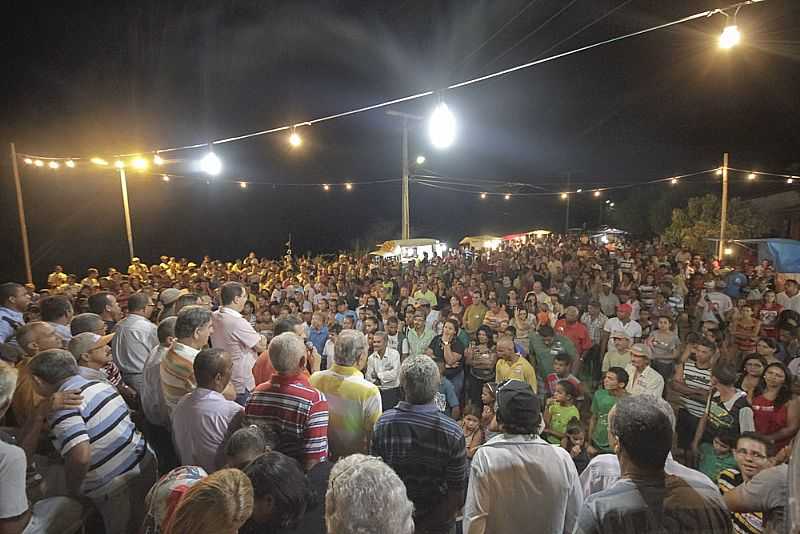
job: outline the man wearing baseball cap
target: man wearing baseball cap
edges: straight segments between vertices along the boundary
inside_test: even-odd
[[[625,303],[617,306],[617,316],[609,318],[604,326],[604,341],[600,347],[605,351],[609,350],[608,342],[613,332],[619,331],[623,331],[635,342],[640,341],[642,336],[642,329],[639,323],[631,319],[632,307],[629,303]]]
[[[631,345],[633,340],[629,334],[623,330],[616,330],[611,335],[611,343],[609,343],[609,349],[602,360],[601,369],[604,374],[610,367],[620,367],[625,368],[630,364],[632,357],[630,350]]]
[[[664,379],[657,371],[650,366],[651,354],[650,348],[646,345],[642,343],[636,343],[630,348],[631,356],[631,362],[625,369],[630,378],[628,383],[626,389],[631,395],[649,394],[657,397],[661,397],[664,389]]]
[[[520,525],[527,525],[539,532],[572,532],[582,503],[582,492],[577,472],[571,456],[565,449],[550,445],[538,435],[541,421],[541,411],[539,399],[527,383],[517,380],[508,380],[498,385],[496,401],[496,415],[488,429],[499,433],[478,449],[474,455],[464,511],[463,530],[465,534],[489,532],[514,532],[520,530]]]
[[[87,380],[98,380],[106,383],[110,383],[106,374],[102,369],[105,366],[111,361],[111,349],[109,345],[114,335],[114,333],[101,336],[92,332],[85,332],[75,336],[69,341],[68,348],[69,352],[73,355],[79,366],[78,370],[80,375]]]

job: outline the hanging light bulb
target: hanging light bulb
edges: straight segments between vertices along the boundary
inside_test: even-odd
[[[38,167],[42,167],[44,166],[44,162],[41,160],[37,160],[39,159],[35,160],[34,161],[34,165]]]
[[[105,159],[98,157],[94,157],[90,159],[91,163],[101,166],[105,166],[109,164],[108,163]]]
[[[504,195],[504,199],[506,200],[510,200],[511,198],[511,194],[508,194],[508,193]]]
[[[794,180],[794,177],[791,177],[786,180],[787,185],[788,184],[793,184]]]
[[[329,184],[323,184],[323,190],[325,191],[329,191],[330,189],[330,188]]]
[[[67,160],[65,163],[65,165],[69,168],[75,168],[76,165],[74,161],[72,160]]]
[[[480,194],[480,198],[482,199],[486,199],[487,197],[487,193],[483,192]]]
[[[717,168],[715,172],[717,174],[715,175],[721,176],[723,174],[723,170],[720,166],[720,168]]]
[[[125,167],[125,162],[121,160],[117,160],[116,162],[115,160],[114,166],[119,169],[121,169]]]
[[[352,188],[353,187],[351,183],[346,183],[345,186],[346,190],[350,191]]]
[[[578,188],[576,191],[576,193],[581,193],[583,191],[582,188]]]
[[[157,154],[153,156],[153,164],[159,166],[164,164],[164,160]]]
[[[753,181],[751,180],[755,180],[757,176],[756,173],[752,173],[752,172],[748,174],[747,179]]]
[[[416,159],[416,163],[417,165],[421,165],[425,163],[426,159],[425,156],[421,155],[418,155]]]
[[[245,182],[240,182],[240,188],[245,189],[247,188],[248,184]]]
[[[148,160],[145,159],[140,157],[136,157],[131,163],[132,167],[138,170],[144,170],[148,168],[149,164]]]
[[[719,47],[723,49],[729,49],[735,46],[740,43],[741,39],[741,35],[736,25],[727,25],[724,29],[722,33],[719,38]]]
[[[599,190],[595,190],[593,193],[594,198],[595,197],[599,197],[601,196],[601,192]]]
[[[289,137],[289,141],[290,145],[294,148],[296,148],[302,145],[302,138],[296,131],[294,127],[291,134]]]
[[[678,180],[679,181],[677,177],[673,178],[670,181],[672,185],[674,185],[678,184]]]
[[[163,174],[165,175],[162,175],[162,181],[167,182],[171,181],[170,180],[170,178],[167,174]]]
[[[447,148],[452,145],[455,139],[456,129],[456,124],[454,116],[446,104],[442,102],[435,108],[430,117],[428,125],[428,129],[431,142],[436,148],[441,149]]]
[[[566,192],[562,192],[560,196],[560,197],[562,200],[566,200],[568,198],[568,194]]]
[[[55,170],[59,168],[60,166],[58,162],[54,161],[50,161],[48,164],[48,167]]]
[[[221,173],[222,167],[222,163],[218,156],[212,151],[210,151],[201,159],[200,163],[202,170],[206,173],[212,176],[215,176]]]
[[[23,160],[25,164],[29,165],[33,164],[33,160],[30,158],[24,158]]]

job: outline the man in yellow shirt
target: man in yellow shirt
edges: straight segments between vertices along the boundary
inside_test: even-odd
[[[473,301],[466,309],[463,316],[463,327],[471,337],[474,336],[478,328],[483,324],[487,310],[481,299],[480,291],[474,291],[472,295]]]
[[[496,347],[497,360],[496,367],[496,381],[498,384],[509,379],[522,381],[528,383],[535,394],[537,391],[537,381],[535,372],[533,367],[527,360],[516,353],[513,338],[506,336],[502,336],[498,341]]]

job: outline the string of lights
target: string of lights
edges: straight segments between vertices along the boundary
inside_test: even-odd
[[[205,142],[116,155],[111,157],[119,163],[122,158],[135,158],[144,162],[144,155],[151,155],[154,164],[161,159],[160,154],[208,147],[209,151],[203,159],[204,169],[211,175],[218,174],[221,169],[221,163],[213,150],[213,146],[280,132],[291,132],[288,141],[293,148],[303,144],[298,129],[333,120],[435,95],[508,75],[512,73],[617,42],[717,14],[721,14],[730,19],[727,11],[735,10],[733,25],[726,25],[719,42],[720,48],[731,48],[740,42],[741,37],[735,22],[735,16],[743,6],[762,2],[766,0],[744,0],[723,8],[711,9],[668,22],[614,37],[556,54],[530,61],[519,65],[467,80],[451,84],[441,90],[430,90],[314,119]],[[454,135],[455,122],[445,104],[441,102],[435,109],[430,122],[432,134],[435,128],[441,133],[447,133],[444,138],[449,138],[450,142],[442,143],[443,146],[449,145]],[[59,163],[63,161],[68,166],[74,166],[76,161],[87,160],[102,166],[97,160],[107,161],[97,157],[90,158],[82,157],[46,156],[20,153],[21,157],[28,159],[36,166],[43,166],[45,161]],[[432,127],[435,123],[445,125],[444,129]],[[434,145],[440,146],[434,138]]]

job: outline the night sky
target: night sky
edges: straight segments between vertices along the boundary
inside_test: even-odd
[[[25,279],[7,142],[15,141],[19,152],[43,155],[95,156],[196,143],[323,116],[431,89],[730,3],[716,0],[529,0],[446,1],[414,0],[387,2],[229,0],[225,2],[139,0],[122,2],[15,2],[5,15],[2,91],[0,210],[0,279]],[[783,172],[800,162],[800,2],[770,0],[741,9],[737,22],[743,33],[743,46],[723,53],[715,43],[725,21],[720,15],[621,42],[444,94],[460,125],[456,144],[447,151],[434,151],[422,129],[411,130],[411,157],[424,152],[428,171],[447,177],[523,182],[560,190],[568,179],[585,184],[631,183],[719,166],[723,151],[732,153],[731,166]],[[261,255],[278,256],[291,232],[295,252],[329,252],[400,236],[400,183],[362,186],[358,183],[400,177],[400,122],[377,110],[303,129],[303,148],[291,151],[283,133],[215,147],[225,171],[210,183],[191,164],[203,151],[182,151],[165,170],[190,177],[163,183],[158,176],[129,173],[135,251],[148,264],[160,255],[233,258],[254,250]],[[119,180],[113,169],[42,170],[21,166],[35,278],[39,283],[56,262],[81,275],[88,266],[126,265],[127,255]],[[455,242],[465,235],[517,232],[535,227],[564,228],[564,205],[557,197],[478,200],[477,196],[411,185],[412,234]],[[573,203],[570,226],[598,224],[598,202],[586,197]],[[283,184],[354,182],[354,190],[253,185],[242,191],[234,181],[242,179]],[[427,98],[393,107],[408,113],[428,115],[436,100]],[[747,194],[743,186],[733,184],[733,194]]]

